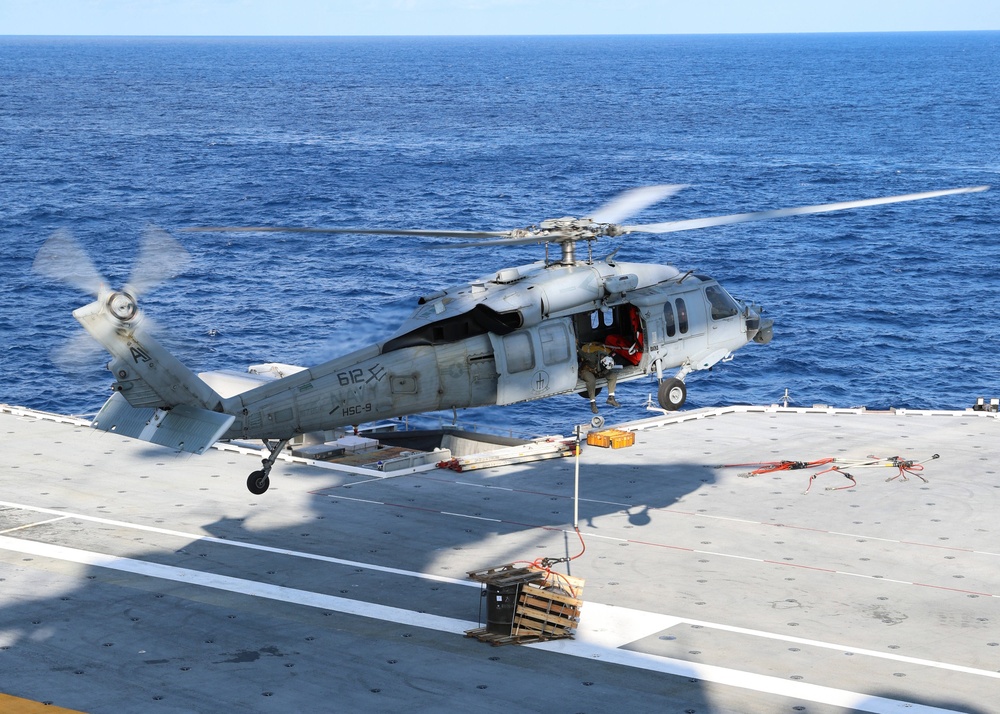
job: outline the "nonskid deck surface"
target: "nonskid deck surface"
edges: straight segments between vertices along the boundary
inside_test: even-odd
[[[619,449],[585,447],[580,461],[579,524],[587,550],[561,569],[586,580],[578,637],[536,645],[493,647],[462,635],[486,621],[480,587],[466,572],[541,557],[577,556],[583,548],[572,529],[574,461],[568,458],[463,473],[435,470],[384,478],[299,464],[278,463],[268,493],[254,497],[243,488],[255,456],[217,450],[195,457],[10,408],[0,412],[6,455],[0,478],[0,693],[85,712],[278,711],[442,711],[447,710],[604,712],[632,703],[657,711],[730,712],[990,712],[1000,689],[1000,487],[997,447],[1000,421],[987,412],[869,413],[770,409],[700,412],[634,423],[636,446]],[[898,478],[894,467],[852,470],[855,486],[837,472],[801,469],[746,476],[745,463],[900,456],[919,461],[936,454],[921,474]]]

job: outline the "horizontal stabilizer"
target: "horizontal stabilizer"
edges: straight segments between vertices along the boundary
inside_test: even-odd
[[[228,429],[234,420],[234,416],[186,405],[180,405],[168,410],[156,408],[135,408],[120,393],[116,392],[104,405],[93,421],[92,426],[97,429],[147,441],[182,451],[200,454],[213,445]]]

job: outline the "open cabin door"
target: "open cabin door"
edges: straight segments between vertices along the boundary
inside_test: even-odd
[[[571,318],[548,319],[537,325],[503,335],[489,334],[493,347],[498,375],[497,404],[503,405],[530,400],[574,390],[578,382],[576,344]]]

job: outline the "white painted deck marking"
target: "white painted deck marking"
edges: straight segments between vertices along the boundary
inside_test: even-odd
[[[124,572],[290,603],[313,607],[457,634],[479,626],[477,622],[466,621],[366,602],[213,573],[104,554],[40,542],[0,536],[0,549]]]
[[[602,622],[618,622],[618,627],[609,629],[605,626],[599,631],[606,633],[598,637],[598,630],[591,631],[591,637],[607,646],[620,647],[677,624],[695,624],[708,628],[739,633],[774,640],[860,654],[877,658],[961,672],[1000,679],[1000,673],[929,660],[858,648],[848,645],[824,642],[752,629],[589,602],[587,606],[588,615],[598,609],[602,614],[596,618]],[[62,513],[59,517],[20,526],[0,533],[6,533],[63,520],[73,519],[185,538],[195,542],[206,542],[355,567],[391,574],[481,589],[481,584],[465,579],[458,579],[280,548],[218,538],[67,512],[0,501],[0,506],[46,513]],[[772,562],[744,556],[725,556],[761,562]],[[623,540],[614,537],[590,535],[594,537],[617,541]],[[881,577],[884,582],[910,583]],[[692,551],[705,554],[724,555],[707,551]],[[839,573],[859,577],[873,577],[846,573]],[[574,531],[563,531],[570,535]]]
[[[27,510],[81,520],[174,536],[197,541],[228,545],[295,557],[315,560],[465,586],[480,587],[479,583],[425,573],[419,573],[354,561],[244,542],[129,523],[58,510],[0,501],[0,506]],[[999,594],[959,588],[900,580],[879,576],[754,557],[625,538],[594,533],[584,532],[586,538],[635,544],[681,551],[696,554],[782,566],[911,586],[928,588],[989,597],[1000,597]],[[499,523],[509,523],[500,519],[430,509],[411,505],[397,504],[337,495],[335,499],[438,513],[442,515]],[[559,527],[516,523],[545,530],[575,535],[575,531]],[[979,551],[970,551],[979,554],[996,555]]]
[[[299,558],[321,561],[382,572],[471,587],[481,587],[480,583],[426,573],[421,573],[372,564],[257,544],[155,527],[74,513],[58,510],[0,501],[0,506],[15,508],[46,514],[59,514],[61,518],[51,520],[72,519],[115,526],[125,529],[137,530],[182,538],[194,542],[204,542],[243,548]]]
[[[967,548],[872,536],[858,533],[849,533],[784,523],[765,522],[706,513],[680,510],[669,506],[663,507],[647,507],[649,511],[669,516],[685,516],[753,525],[809,531],[824,534],[922,547],[958,551],[1000,557],[1000,553]],[[423,475],[414,475],[415,478],[460,486],[468,486],[485,489],[498,490],[536,495],[567,500],[572,499],[572,494],[545,492],[460,481],[456,481]],[[313,493],[343,500],[354,500],[391,506],[408,507],[403,505],[379,501],[367,501],[357,498],[350,498],[340,495],[336,489],[321,489]],[[601,500],[581,498],[580,502],[617,506],[627,509],[642,507],[646,504],[632,504]],[[383,479],[372,479],[369,481],[379,481]]]
[[[634,641],[676,625],[684,620],[671,616],[587,603],[587,612],[575,639],[528,645],[538,649],[700,680],[876,714],[902,712],[924,714],[952,714],[949,710],[721,667],[684,661],[650,654],[619,649],[622,636]],[[459,635],[478,627],[479,623],[440,616],[218,574],[4,536],[0,536],[0,549],[135,574],[240,594],[274,600]],[[595,609],[599,614],[590,616]]]
[[[956,710],[946,709],[812,684],[705,664],[694,663],[650,654],[595,645],[587,641],[584,635],[578,634],[577,640],[561,640],[525,646],[611,663],[752,690],[758,692],[839,707],[854,712],[869,712],[873,714],[957,714]]]
[[[694,554],[754,562],[866,579],[877,580],[881,582],[936,589],[988,597],[1000,597],[1000,594],[960,588],[892,579],[883,576],[852,572],[823,567],[695,548],[684,546],[606,535],[590,532],[582,532],[586,538],[633,544],[682,551]],[[479,516],[432,509],[427,507],[326,494],[332,499],[420,511],[453,517],[487,520],[495,522],[575,535],[575,531],[559,526],[543,525],[497,519],[489,519]],[[749,524],[776,527],[785,527],[835,535],[846,535],[823,530],[737,519],[726,519],[722,517],[676,511],[661,511],[666,513],[670,513],[740,521]],[[883,540],[904,544],[935,548],[941,547],[925,544],[867,537],[868,540]],[[947,549],[992,556],[998,554],[981,551],[947,547]]]
[[[774,640],[820,648],[846,652],[904,663],[937,668],[996,679],[1000,679],[1000,672],[985,670],[964,666],[889,653],[859,648],[852,646],[765,632],[747,628],[685,618],[679,618],[683,623],[717,630],[762,637]]]

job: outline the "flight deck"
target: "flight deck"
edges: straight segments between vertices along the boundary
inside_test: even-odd
[[[261,455],[215,448],[198,457],[90,428],[84,420],[0,407],[5,457],[0,475],[0,692],[4,699],[86,712],[484,711],[606,712],[631,707],[674,712],[993,712],[1000,693],[1000,467],[1000,418],[993,412],[888,411],[767,406],[671,412],[615,427],[635,434],[635,445],[618,449],[583,446],[579,461],[579,499],[574,502],[575,460],[572,456],[460,472],[428,466],[394,472],[279,460],[266,494],[249,494],[243,482]],[[471,571],[543,558],[566,559],[553,569],[585,580],[577,636],[535,644],[495,646],[464,636],[488,620],[483,585],[467,577]],[[876,457],[923,463],[924,470],[849,466]],[[831,457],[827,465],[798,468]]]

